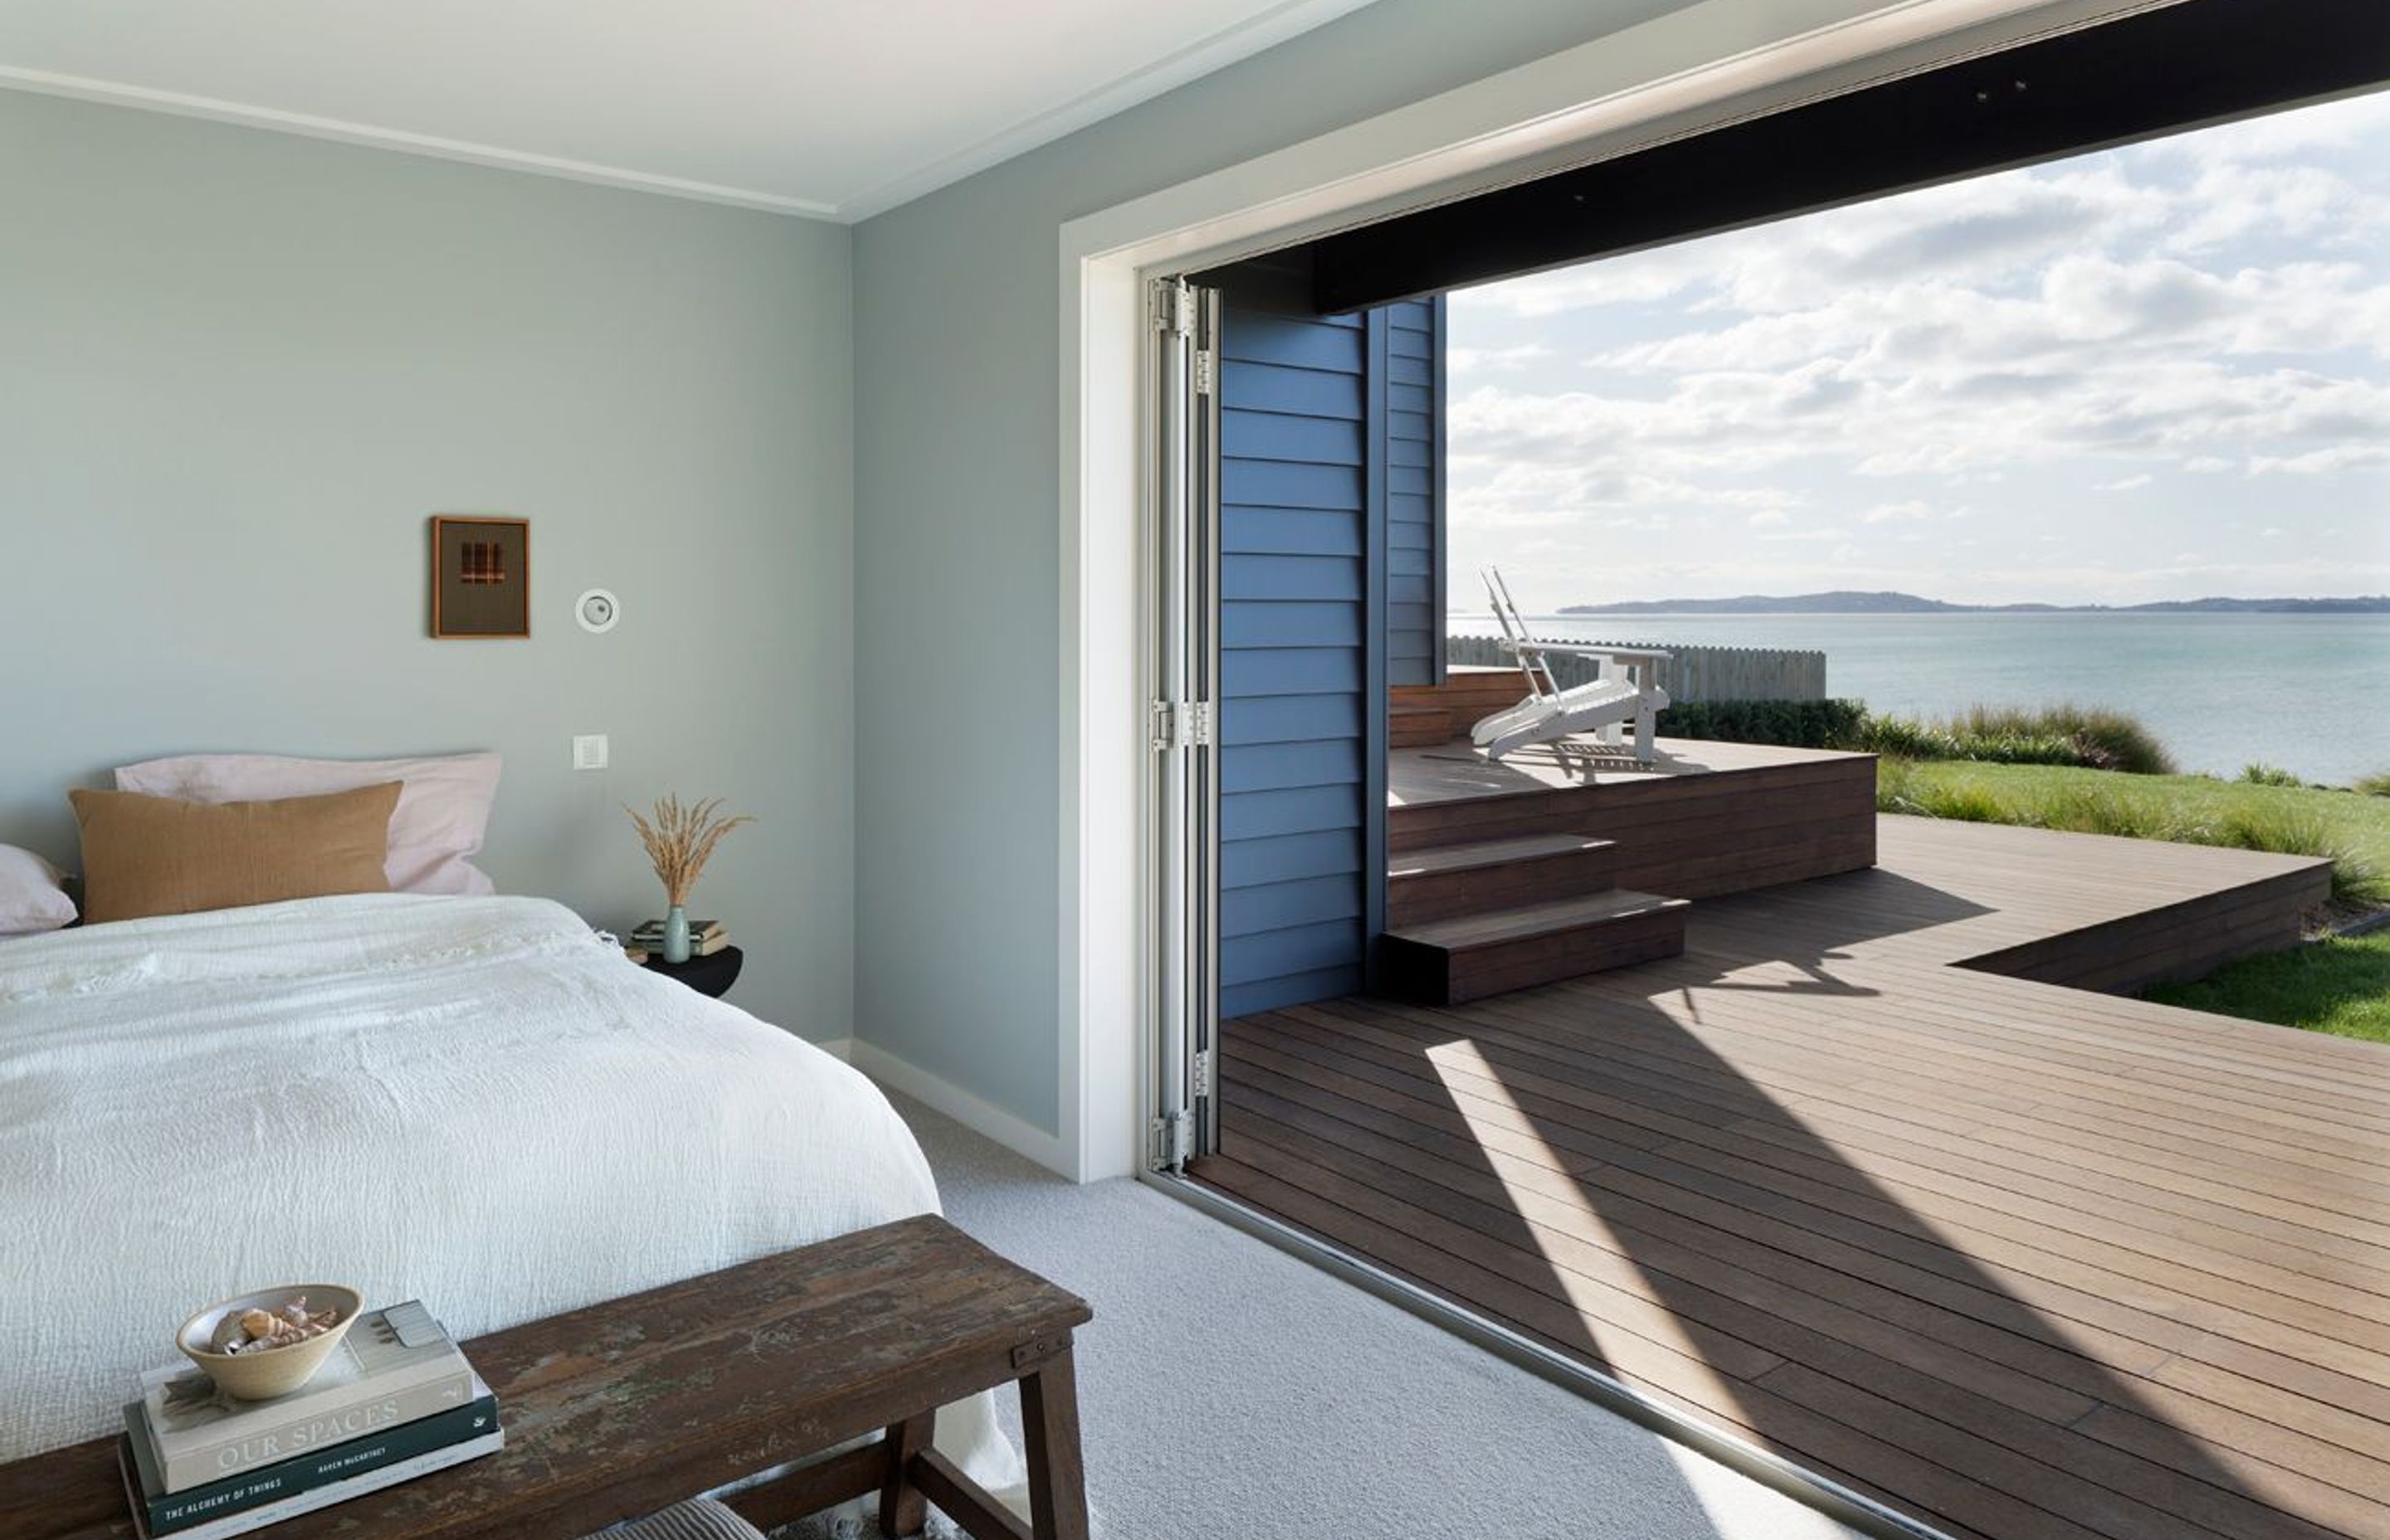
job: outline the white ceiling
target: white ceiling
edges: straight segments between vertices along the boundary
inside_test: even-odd
[[[0,0],[0,85],[73,96],[782,212],[845,220],[866,218],[1366,5],[1364,0]]]

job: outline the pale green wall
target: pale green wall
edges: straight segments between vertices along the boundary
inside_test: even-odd
[[[853,753],[850,233],[834,226],[139,112],[0,91],[0,838],[73,861],[64,789],[128,759],[200,749],[358,755],[495,747],[508,758],[486,865],[505,889],[558,895],[600,924],[623,925],[659,905],[618,803],[668,789],[724,795],[765,820],[725,843],[697,906],[731,923],[751,954],[737,1002],[810,1037],[844,1036],[852,1018]],[[533,520],[533,640],[437,643],[425,638],[425,516],[451,510],[505,511]],[[624,619],[610,635],[585,635],[568,617],[572,596],[599,584],[621,594]],[[567,768],[570,734],[609,732],[614,768],[578,776]]]
[[[1069,220],[1677,9],[1683,0],[1382,0],[1354,15],[856,228],[858,1035],[1039,1127],[1057,1128],[1059,928],[1059,227]]]

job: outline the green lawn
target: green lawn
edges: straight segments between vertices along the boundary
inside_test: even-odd
[[[2336,857],[2335,895],[2353,904],[2390,903],[2390,797],[2183,776],[2142,776],[2066,766],[2001,764],[1974,762],[1885,760],[1880,771],[1879,805],[1888,811]]]
[[[2075,767],[1886,760],[1881,769],[1878,803],[1887,811],[2334,856],[2336,896],[2348,905],[2390,903],[2390,797],[2180,776],[2139,776]],[[2148,997],[2201,1010],[2390,1043],[2390,931],[2326,942],[2230,964],[2195,983],[2153,987]]]
[[[2325,940],[2286,953],[2244,959],[2192,983],[2155,986],[2145,992],[2148,998],[2190,1008],[2381,1042],[2390,1042],[2390,930],[2356,938]]]

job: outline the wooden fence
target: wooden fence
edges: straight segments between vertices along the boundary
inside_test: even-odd
[[[1664,641],[1633,642],[1614,639],[1606,645],[1647,647],[1667,649],[1672,655],[1658,665],[1659,683],[1674,701],[1740,699],[1787,700],[1820,699],[1826,698],[1826,653],[1819,651],[1673,645]],[[1504,666],[1515,663],[1501,648],[1499,637],[1456,635],[1447,638],[1447,660],[1454,666]],[[1587,658],[1555,655],[1550,660],[1555,678],[1564,687],[1587,681],[1599,674],[1599,662]]]

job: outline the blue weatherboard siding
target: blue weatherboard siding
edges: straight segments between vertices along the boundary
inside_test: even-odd
[[[1368,673],[1366,370],[1369,330],[1361,319],[1288,316],[1240,304],[1230,289],[1223,328],[1221,375],[1221,1010],[1230,1016],[1359,989],[1366,940],[1364,853]]]
[[[1433,682],[1440,636],[1440,302],[1413,302],[1361,315],[1324,317],[1304,313],[1300,276],[1252,263],[1227,281],[1221,373],[1221,1010],[1227,1017],[1359,991],[1366,982],[1368,943],[1382,926],[1385,690],[1389,682]]]
[[[1387,588],[1384,621],[1388,684],[1396,686],[1438,684],[1444,675],[1444,457],[1445,387],[1442,341],[1446,303],[1441,297],[1387,306],[1388,336],[1383,433],[1386,444]]]

